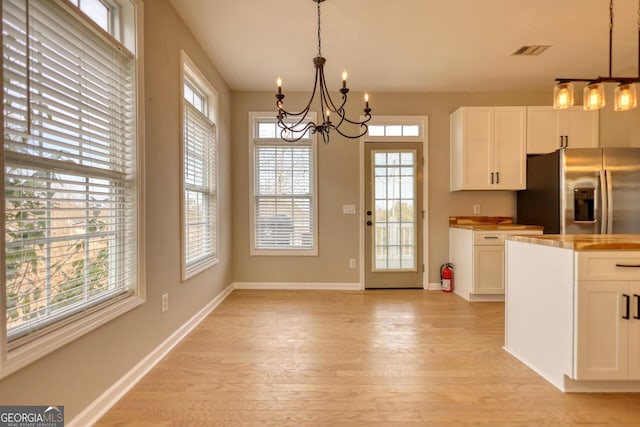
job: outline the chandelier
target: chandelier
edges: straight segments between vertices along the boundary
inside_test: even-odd
[[[309,102],[300,112],[291,112],[284,109],[284,101],[285,96],[282,92],[282,80],[279,76],[277,80],[278,91],[276,95],[278,112],[277,116],[278,124],[281,130],[281,139],[290,142],[300,141],[308,131],[321,134],[325,144],[329,142],[329,133],[335,131],[344,137],[354,139],[359,138],[366,134],[368,130],[367,124],[371,119],[371,108],[369,108],[369,97],[367,93],[364,94],[364,121],[357,121],[347,118],[344,107],[347,101],[347,95],[349,91],[347,87],[347,71],[342,72],[342,86],[339,90],[341,97],[340,103],[333,102],[325,81],[324,68],[326,61],[321,52],[321,24],[320,3],[326,0],[313,0],[317,5],[318,27],[318,55],[312,60],[315,67],[315,78],[313,90]],[[306,120],[316,93],[319,97],[322,122],[316,123]],[[349,134],[342,126],[356,125],[359,129],[359,134]],[[330,120],[335,117],[333,122]]]
[[[573,78],[556,78],[557,83],[554,89],[554,109],[564,109],[574,105],[573,86],[573,82],[588,82],[587,86],[584,88],[583,101],[583,106],[584,110],[596,110],[605,107],[605,92],[604,83],[618,83],[614,93],[614,111],[621,111],[631,110],[637,106],[637,91],[634,83],[640,82],[640,0],[638,7],[638,77],[612,77],[612,70],[613,26],[613,0],[610,0],[609,9],[609,72],[608,76],[591,79]]]

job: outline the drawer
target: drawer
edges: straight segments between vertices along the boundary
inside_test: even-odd
[[[640,252],[634,251],[627,252],[621,251],[612,252],[596,251],[583,251],[576,254],[578,280],[640,280]]]
[[[481,231],[474,231],[474,245],[478,246],[495,245],[504,245],[505,238],[509,235],[521,235],[542,234],[542,231],[536,230],[485,230]]]
[[[474,231],[474,245],[504,245],[505,233],[498,231]]]

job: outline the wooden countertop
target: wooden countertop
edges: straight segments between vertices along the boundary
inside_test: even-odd
[[[614,234],[610,235],[590,234],[566,235],[548,235],[508,236],[507,239],[510,240],[561,248],[572,249],[577,251],[592,250],[631,250],[640,251],[640,234]]]
[[[479,231],[479,230],[496,231],[504,230],[509,231],[516,230],[543,230],[543,226],[530,225],[516,224],[450,224],[450,228],[456,228],[472,230]]]

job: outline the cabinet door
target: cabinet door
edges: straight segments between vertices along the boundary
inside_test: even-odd
[[[526,107],[496,107],[494,111],[494,139],[492,147],[493,153],[493,161],[490,173],[494,173],[494,184],[491,188],[503,190],[518,190],[526,188],[526,126],[527,120]]]
[[[493,144],[494,126],[494,115],[492,107],[470,107],[464,109],[462,117],[463,122],[462,133],[463,143],[462,141],[463,159],[464,159],[462,167],[464,189],[490,189],[491,144]]]
[[[504,245],[497,246],[474,246],[473,271],[474,271],[473,292],[477,294],[504,294]]]
[[[630,283],[629,294],[631,298],[630,307],[629,332],[628,336],[629,346],[629,371],[628,380],[640,380],[640,281],[635,281]]]
[[[527,154],[543,154],[552,152],[560,148],[559,117],[558,110],[552,109],[554,107],[542,106],[527,107]]]
[[[624,294],[628,294],[629,282],[623,281],[578,281],[576,350],[575,379],[580,380],[622,380],[628,377],[628,339],[629,320],[622,318],[626,310]]]
[[[560,120],[559,127],[561,135],[566,135],[566,148],[597,148],[599,139],[599,115],[598,111],[585,111],[580,107],[573,107],[565,110],[560,110]]]

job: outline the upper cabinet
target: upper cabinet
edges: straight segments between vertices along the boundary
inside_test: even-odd
[[[524,189],[526,184],[526,141],[527,107],[461,107],[451,114],[450,121],[451,132],[450,175],[450,191],[465,190],[517,190]]]
[[[599,116],[598,111],[585,111],[580,107],[573,107],[563,110],[556,110],[552,107],[540,106],[529,106],[527,110],[527,154],[540,154],[549,153],[561,148],[590,148],[599,146]]]

